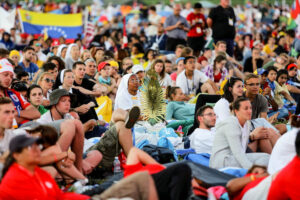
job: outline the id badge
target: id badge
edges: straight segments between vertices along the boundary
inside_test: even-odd
[[[198,27],[196,29],[197,34],[201,34],[201,29],[202,28]]]
[[[231,18],[229,18],[229,25],[232,26],[233,26],[233,19]]]

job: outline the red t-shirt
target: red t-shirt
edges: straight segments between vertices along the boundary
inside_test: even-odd
[[[59,188],[54,180],[47,172],[43,170],[38,167],[35,168],[34,175],[32,175],[29,171],[18,164],[14,163],[9,169],[2,179],[0,186],[0,199],[3,200],[22,199],[27,200],[31,199],[40,200],[55,200],[66,199],[71,200],[75,199],[82,200],[88,199],[91,197],[74,193],[64,193]]]
[[[261,181],[265,179],[268,176],[264,177],[257,178],[253,181],[252,181],[245,186],[233,199],[234,200],[241,200],[246,192],[251,189],[258,185]],[[254,175],[256,174],[248,174],[245,176],[249,176]]]
[[[221,71],[220,73],[219,73],[216,75],[214,75],[214,82],[218,83],[221,79],[222,77]]]
[[[200,14],[196,14],[193,12],[187,16],[187,21],[191,24],[191,28],[187,35],[189,37],[199,37],[203,35],[204,34],[203,32],[205,25],[205,18],[203,14],[199,13]]]
[[[296,199],[300,199],[300,170],[299,172],[300,166],[300,158],[296,155],[293,160],[284,168],[280,171],[273,181],[269,190],[268,196],[267,200],[275,200]]]
[[[154,164],[142,165],[143,164],[139,162],[139,163],[132,165],[125,165],[124,168],[124,177],[128,176],[134,173],[142,171],[148,171],[150,175],[151,174],[154,174],[159,172],[165,169],[165,166],[158,164]]]

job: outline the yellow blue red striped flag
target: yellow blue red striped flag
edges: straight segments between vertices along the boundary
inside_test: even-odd
[[[47,32],[48,36],[52,38],[58,38],[62,36],[68,39],[72,39],[77,38],[77,34],[81,33],[83,32],[82,25],[82,14],[56,14],[44,13],[40,13],[19,9],[19,16],[21,23],[22,31],[29,34],[42,34]]]

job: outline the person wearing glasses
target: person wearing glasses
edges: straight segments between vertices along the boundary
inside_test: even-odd
[[[189,136],[190,142],[190,147],[196,151],[196,153],[207,153],[211,154],[212,150],[212,147],[215,134],[216,115],[214,111],[212,106],[207,105],[200,107],[197,111],[196,116],[199,126],[199,128],[195,129],[193,133]]]
[[[140,106],[141,104],[141,100],[139,89],[138,90],[140,81],[136,74],[126,74],[122,79],[116,94],[114,111],[115,110],[119,108],[120,108],[124,110],[129,110],[134,106]]]
[[[55,82],[54,76],[53,74],[48,72],[44,72],[40,77],[38,81],[37,82],[38,85],[40,85],[43,91],[43,101],[42,105],[44,106],[48,106],[49,104],[49,99],[51,92],[52,94],[52,89]]]

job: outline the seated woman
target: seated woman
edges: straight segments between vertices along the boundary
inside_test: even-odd
[[[42,105],[45,106],[49,105],[50,101],[49,100],[50,95],[52,91],[52,88],[55,82],[54,76],[53,74],[48,72],[43,72],[45,73],[42,73],[37,82],[38,85],[41,86],[41,87],[43,91],[43,100]]]
[[[274,146],[276,141],[278,138],[274,130],[270,128],[266,128],[262,127],[257,128],[250,134],[248,121],[251,120],[252,108],[250,100],[244,97],[241,97],[232,103],[232,111],[234,112],[234,116],[230,116],[224,121],[217,124],[215,137],[212,149],[212,154],[210,160],[210,166],[217,169],[227,167],[239,167],[243,168],[248,169],[254,164],[266,166],[268,165],[269,158],[269,154],[263,153],[246,153],[249,141],[249,137],[252,138],[256,138],[258,134],[264,138],[268,138],[272,136],[270,139],[269,145]],[[257,148],[257,141],[254,141],[255,144]]]
[[[78,45],[73,43],[69,45],[66,52],[66,56],[65,60],[66,66],[65,64],[66,69],[72,69],[73,65],[76,61],[79,61],[80,57],[80,51]]]
[[[138,78],[136,74],[126,74],[122,79],[117,92],[115,101],[115,105],[114,110],[120,108],[124,110],[128,110],[132,108],[134,106],[140,106],[141,104],[139,88],[139,84],[140,80]]]
[[[167,93],[168,99],[170,99],[169,103],[167,104],[166,113],[166,120],[176,119],[177,120],[189,120],[194,118],[195,110],[195,104],[188,104],[184,102],[184,95],[180,87],[173,87],[169,86],[167,89]]]
[[[176,84],[176,80],[178,75],[183,71],[184,71],[184,57],[180,57],[178,58],[177,58],[175,62],[177,69],[177,70],[170,75],[172,82],[172,86],[175,86]]]
[[[172,81],[170,75],[165,72],[165,68],[164,61],[160,59],[156,59],[151,66],[151,69],[155,71],[157,73],[160,85],[161,85],[161,87],[165,88],[172,85]]]
[[[216,113],[217,119],[217,123],[222,121],[226,119],[231,115],[230,110],[230,104],[234,101],[239,97],[243,96],[243,91],[244,87],[243,80],[239,78],[235,77],[231,77],[227,82],[224,87],[223,89],[224,93],[221,99],[218,101],[217,102],[214,107],[214,112]]]
[[[36,127],[28,127],[26,131],[33,137],[38,137],[42,139],[41,143],[43,147],[41,150],[41,159],[38,166],[43,166],[43,168],[51,174],[55,178],[59,176],[55,173],[53,174],[53,170],[48,171],[50,165],[55,164],[56,171],[64,178],[74,180],[86,179],[82,173],[78,171],[78,169],[74,166],[75,156],[73,152],[69,151],[63,152],[61,148],[57,142],[58,140],[58,134],[56,130],[50,126],[40,125]],[[94,163],[94,168],[99,163]]]
[[[33,85],[30,86],[27,91],[27,99],[32,105],[38,109],[41,114],[42,115],[48,111],[42,104],[43,100],[43,92],[42,88],[38,85],[33,84]]]
[[[26,135],[19,135],[12,139],[9,145],[9,149],[10,153],[5,161],[3,172],[3,178],[0,185],[0,199],[24,199],[25,196],[28,199],[89,199],[88,196],[72,193],[65,193],[61,190],[59,188],[54,179],[46,172],[39,167],[38,166],[41,160],[41,152],[38,143],[39,138],[34,138],[30,136]]]
[[[213,63],[213,65],[209,65],[204,68],[203,71],[207,77],[208,77],[212,80],[219,86],[226,77],[227,75],[228,77],[228,71],[225,66],[227,61],[226,57],[225,57],[222,55],[218,55],[215,59]]]

